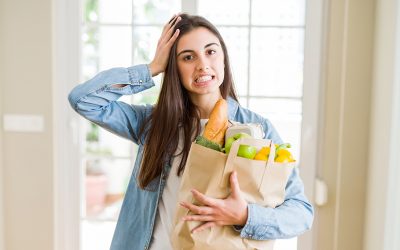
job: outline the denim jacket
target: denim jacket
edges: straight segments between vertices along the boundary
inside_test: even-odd
[[[137,181],[138,172],[142,158],[144,145],[142,144],[146,135],[139,138],[139,130],[142,124],[151,113],[153,105],[130,105],[117,100],[123,95],[131,95],[153,87],[154,83],[147,65],[139,65],[127,68],[115,68],[101,72],[86,82],[75,87],[69,95],[69,101],[73,109],[82,116],[109,131],[130,140],[139,146],[136,160],[117,223],[110,250],[133,250],[148,249],[151,242],[158,204],[171,166],[167,161],[161,176],[155,179],[143,190],[139,188]],[[240,237],[261,240],[296,237],[311,227],[313,219],[313,208],[305,196],[303,184],[299,176],[298,169],[295,169],[287,182],[285,202],[276,208],[263,207],[256,204],[248,204],[248,218],[246,224],[240,229],[236,228]],[[263,126],[266,138],[270,139],[277,143],[283,143],[278,134],[270,122],[261,116],[240,106],[234,99],[228,98],[229,120],[245,123],[259,123]],[[127,84],[123,87],[115,87],[114,84]]]

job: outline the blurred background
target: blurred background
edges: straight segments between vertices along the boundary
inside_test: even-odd
[[[89,79],[99,72],[114,67],[124,67],[151,62],[163,26],[175,13],[185,12],[204,16],[217,26],[227,45],[237,90],[241,104],[271,120],[284,141],[292,143],[292,151],[297,159],[307,195],[317,209],[313,229],[298,238],[277,240],[276,250],[345,250],[400,249],[400,241],[394,236],[400,234],[400,186],[397,180],[400,174],[400,1],[392,0],[219,0],[56,0],[23,1],[0,0],[0,113],[2,118],[0,136],[0,250],[38,249],[43,250],[103,250],[109,247],[137,151],[136,145],[116,136],[81,118],[68,106],[67,95],[74,86]],[[156,102],[162,78],[158,75],[155,87],[133,96],[122,96],[123,101],[134,104],[152,104]]]

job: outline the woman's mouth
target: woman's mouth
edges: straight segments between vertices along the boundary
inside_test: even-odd
[[[194,85],[197,87],[203,87],[208,85],[215,77],[211,75],[203,75],[205,76],[201,76],[195,80]]]

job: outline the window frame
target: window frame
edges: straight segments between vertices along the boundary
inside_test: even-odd
[[[67,103],[67,93],[79,82],[80,70],[80,48],[81,18],[82,1],[54,0],[53,5],[53,63],[53,78],[54,128],[53,132],[55,152],[54,161],[54,249],[59,250],[80,249],[80,197],[75,194],[80,194],[79,186],[81,175],[80,169],[70,166],[80,166],[80,150],[78,141],[81,136],[78,131],[79,119]],[[324,20],[323,16],[327,1],[306,0],[306,9],[304,62],[303,107],[301,147],[301,166],[308,166],[302,168],[301,174],[305,184],[307,196],[313,201],[314,179],[317,174],[318,156],[318,147],[321,143],[319,134],[322,127],[322,112],[319,108],[323,102],[321,95],[323,88],[321,81],[322,74],[321,69]],[[298,249],[312,249],[313,231],[299,238]],[[182,0],[182,10],[192,13],[196,13],[198,0]]]

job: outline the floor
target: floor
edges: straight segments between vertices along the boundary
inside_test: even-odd
[[[82,241],[81,250],[109,250],[110,245],[113,233],[115,228],[116,222],[112,221],[101,222],[97,221],[82,221]],[[291,238],[293,239],[281,240],[277,240],[275,246],[275,250],[297,250],[297,238]]]

